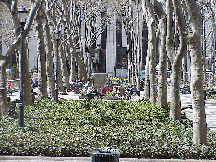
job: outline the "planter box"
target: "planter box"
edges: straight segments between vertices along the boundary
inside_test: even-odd
[[[114,97],[104,96],[103,99],[106,100],[118,100],[118,97]]]

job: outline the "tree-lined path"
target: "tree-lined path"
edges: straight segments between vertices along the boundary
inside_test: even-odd
[[[209,99],[205,100],[205,109],[206,117],[207,127],[211,129],[212,130],[216,131],[216,100],[212,99]],[[181,101],[181,109],[182,107],[184,110],[183,111],[185,112],[188,119],[193,120],[193,109],[190,109],[189,106],[192,105],[191,96],[191,94],[182,94],[180,95]],[[169,87],[168,90],[168,102],[172,101],[171,100],[171,97],[169,91]],[[187,109],[185,109],[183,108],[185,108]]]

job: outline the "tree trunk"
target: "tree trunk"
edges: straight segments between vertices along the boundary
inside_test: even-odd
[[[173,59],[174,51],[173,42],[172,44],[173,37],[172,22],[173,21],[172,18],[172,0],[167,0],[166,4],[167,16],[167,32],[166,43],[166,47],[167,55],[169,59],[171,64],[173,63]]]
[[[62,71],[63,69],[62,68],[62,64],[59,60],[58,62],[58,65],[54,65],[57,67],[58,73],[58,87],[61,92],[65,91],[64,90],[63,85],[63,81],[62,78],[63,77],[62,73],[63,75]],[[61,58],[59,57],[61,52],[63,52],[61,50],[62,46],[61,48],[62,45],[63,44],[59,45],[58,50],[57,48],[58,52],[58,58]]]
[[[185,52],[185,54],[183,58],[183,64],[182,65],[183,69],[182,67],[183,71],[183,84],[186,84],[187,82],[187,72],[186,74],[187,70],[187,52]]]
[[[148,47],[150,50],[149,61],[150,59],[149,65],[150,87],[150,101],[154,103],[156,103],[156,45],[155,28],[155,20],[152,18],[151,17],[149,22],[148,29],[148,39],[149,39],[148,43]]]
[[[150,98],[150,87],[149,72],[149,49],[148,51],[146,59],[145,72],[145,78],[144,93],[144,98],[145,100],[149,100]]]
[[[38,64],[40,64],[38,71],[38,79],[39,83],[40,97],[42,98],[46,98],[48,97],[47,90],[47,84],[46,67],[46,54],[45,50],[44,35],[43,25],[41,20],[41,16],[39,12],[37,13],[36,19],[38,24],[37,28],[38,34],[38,41],[39,55]]]
[[[140,89],[140,62],[141,58],[140,60],[141,56],[140,58],[141,51],[140,44],[140,21],[139,16],[140,18],[140,12],[138,8],[138,4],[139,5],[137,2],[136,6],[137,4],[136,9],[137,7],[136,12],[136,16],[138,17],[137,20],[135,24],[135,46],[136,44],[135,49],[135,69],[136,83],[136,87],[139,91]]]
[[[191,74],[191,90],[192,98],[193,116],[193,143],[196,145],[202,144],[202,143],[206,144],[207,140],[207,136],[205,110],[204,102],[203,85],[203,78],[202,67],[199,66],[202,65],[202,61],[201,50],[199,45],[191,44],[191,65],[192,63],[191,69],[192,73]],[[200,36],[195,35],[194,34],[193,39],[198,40],[198,39]]]
[[[167,62],[166,45],[166,29],[167,31],[166,24],[166,17],[163,9],[161,4],[154,0],[154,10],[156,13],[159,19],[159,23],[161,36],[160,41],[161,42],[160,47],[159,65],[158,80],[158,94],[157,103],[159,107],[167,107]]]
[[[146,62],[145,69],[145,76],[144,91],[144,98],[145,100],[149,100],[150,98],[150,87],[149,72],[149,64],[150,54],[150,50],[148,47],[147,50]],[[146,1],[142,0],[142,6],[144,14],[145,15],[147,15],[147,10]]]
[[[191,93],[192,97],[193,117],[193,143],[196,145],[202,144],[206,144],[207,142],[207,129],[206,125],[205,108],[204,104],[203,83],[203,74],[202,67],[203,63],[202,56],[201,42],[202,26],[202,20],[200,12],[196,3],[195,0],[186,0],[186,2],[191,19],[192,28],[193,34],[190,38],[189,41],[191,49]]]
[[[27,51],[27,46],[25,42],[25,38],[24,40],[23,47],[23,61],[22,59],[23,67],[23,102],[25,106],[28,105],[32,104],[31,88],[30,80],[29,67],[29,63]]]
[[[76,79],[76,73],[75,68],[76,64],[75,66],[76,58],[76,54],[77,56],[76,49],[74,46],[73,48],[71,60],[71,77],[74,82]]]
[[[3,117],[5,117],[6,116],[8,112],[7,101],[7,96],[6,81],[6,66],[4,66],[5,62],[4,60],[0,60],[0,118]]]
[[[181,118],[181,113],[180,96],[180,89],[179,89],[181,77],[181,60],[178,61],[180,62],[174,62],[176,63],[172,65],[171,82],[170,90],[171,96],[170,114],[170,118],[174,119],[175,120],[180,120]]]
[[[132,63],[132,44],[131,37],[131,33],[128,33],[128,29],[126,29],[127,41],[128,46],[127,47],[127,55],[128,61],[127,59],[128,65],[128,74],[129,82],[133,85],[134,84],[132,74],[133,76],[132,69],[133,69],[132,66],[133,66]]]
[[[161,28],[163,28],[161,32],[161,42],[160,53],[159,64],[158,81],[158,106],[161,107],[167,107],[167,57],[165,44],[166,40],[166,30],[165,23],[162,24],[165,25]]]
[[[50,22],[46,21],[45,29],[46,33],[47,44],[46,48],[47,46],[46,54],[47,52],[47,70],[48,86],[48,96],[52,98],[54,98],[55,94],[55,90],[54,92],[55,87],[54,76],[53,59],[53,45],[51,39],[52,39],[51,36],[50,28],[48,23]]]
[[[155,31],[156,23],[154,11],[153,5],[154,4],[147,1],[142,0],[143,9],[146,13],[144,14],[147,14],[148,30],[148,48],[149,66],[149,72],[150,90],[150,101],[154,103],[156,103],[156,29]]]
[[[62,67],[64,79],[64,83],[65,83],[67,88],[69,88],[69,78],[67,69],[66,56],[66,52],[64,51],[67,51],[63,49],[63,46],[61,46],[60,49],[61,53],[60,51],[61,59]]]
[[[182,10],[180,6],[181,6],[181,4],[179,0],[173,0],[174,10],[176,18],[178,28],[179,32],[180,46],[179,44],[178,50],[175,56],[174,55],[174,60],[172,64],[171,84],[171,90],[170,88],[172,98],[171,102],[170,113],[170,118],[174,119],[175,120],[180,120],[181,118],[181,113],[180,94],[180,85],[181,75],[182,59],[186,51],[187,40],[186,37],[186,26],[184,19]]]

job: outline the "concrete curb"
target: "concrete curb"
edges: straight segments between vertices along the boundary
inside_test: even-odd
[[[62,162],[91,162],[91,157],[55,157],[37,156],[0,156],[0,162],[55,162],[53,161]],[[186,160],[180,159],[147,159],[129,158],[120,158],[119,162],[205,162],[207,161],[216,162],[216,160],[200,159],[202,160],[196,159],[184,159]]]

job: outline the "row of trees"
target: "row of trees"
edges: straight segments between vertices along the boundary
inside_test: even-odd
[[[165,1],[151,0],[124,0],[120,1],[116,0],[110,1],[103,0],[99,1],[94,0],[90,1],[86,0],[61,0],[57,1],[53,0],[31,0],[30,3],[25,2],[26,8],[30,8],[29,16],[25,25],[24,38],[25,40],[31,29],[36,28],[38,39],[38,54],[39,52],[38,73],[41,98],[54,97],[54,76],[56,53],[56,41],[53,35],[55,30],[61,31],[61,39],[59,49],[60,62],[58,66],[59,77],[58,82],[61,89],[64,82],[69,87],[69,80],[76,80],[76,65],[78,65],[80,78],[87,79],[91,73],[89,53],[91,47],[104,30],[107,25],[112,23],[113,19],[118,18],[122,19],[127,36],[128,50],[128,66],[131,71],[132,82],[136,79],[136,83],[139,83],[139,77],[141,54],[140,31],[138,24],[144,20],[139,18],[141,13],[148,26],[148,50],[146,59],[145,76],[145,98],[153,102],[157,102],[158,106],[163,106],[167,107],[167,61],[169,61],[172,67],[171,84],[171,94],[172,98],[171,102],[170,117],[177,121],[181,119],[180,93],[179,89],[182,69],[182,60],[187,50],[190,50],[191,62],[191,81],[192,103],[194,111],[194,125],[193,142],[197,145],[201,143],[206,144],[207,137],[204,101],[203,98],[203,68],[204,58],[202,52],[202,18],[201,11],[203,3],[193,0],[169,0]],[[11,55],[19,48],[21,40],[19,20],[17,14],[19,4],[18,0],[0,0],[1,4],[7,6],[10,17],[13,22],[14,36],[9,47],[6,60],[1,60],[0,89],[0,116],[7,116],[6,97],[6,68],[10,61]],[[23,97],[25,105],[31,104],[31,97],[30,78],[28,69],[27,45],[25,45],[24,56],[24,92]],[[160,44],[159,57],[158,88],[158,95],[156,92],[156,50],[158,41]],[[210,5],[205,5],[216,12],[216,7],[214,0]],[[85,27],[85,36],[81,32],[83,23]]]

